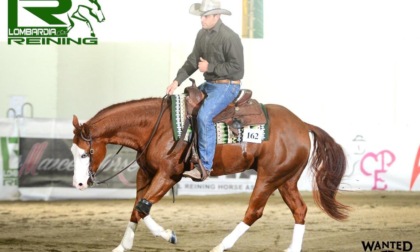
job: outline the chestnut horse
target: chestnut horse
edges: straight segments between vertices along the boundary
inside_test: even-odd
[[[298,190],[297,183],[305,167],[309,163],[314,177],[313,188],[314,199],[319,207],[333,219],[341,221],[348,217],[348,207],[338,202],[336,196],[346,168],[346,158],[342,148],[330,135],[320,128],[304,122],[286,108],[280,105],[268,104],[266,108],[269,118],[270,138],[262,143],[217,144],[213,169],[210,175],[217,176],[242,172],[251,168],[257,172],[256,184],[250,197],[248,208],[242,221],[215,247],[210,251],[223,251],[232,248],[234,244],[263,214],[264,208],[270,196],[277,189],[291,211],[295,221],[292,241],[286,251],[301,251],[305,227],[305,219],[307,208]],[[113,251],[118,252],[127,251],[132,248],[138,222],[142,219],[152,234],[172,243],[177,243],[177,238],[172,230],[166,230],[152,219],[150,212],[152,205],[158,202],[175,185],[182,179],[182,173],[191,166],[184,163],[184,157],[188,144],[184,142],[173,149],[176,143],[173,134],[171,120],[170,99],[165,98],[149,98],[116,104],[102,110],[85,123],[80,124],[77,117],[73,116],[74,133],[73,144],[71,148],[74,158],[74,172],[73,183],[76,188],[82,190],[91,185],[96,171],[106,156],[106,144],[115,144],[125,146],[138,151],[137,160],[140,167],[137,174],[137,192],[134,207],[122,241]],[[311,145],[310,132],[314,137]]]

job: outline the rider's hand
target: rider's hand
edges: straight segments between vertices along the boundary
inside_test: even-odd
[[[206,60],[201,57],[200,56],[200,61],[198,65],[199,71],[205,73],[203,72],[207,72],[208,68],[208,64],[209,64],[207,60]]]
[[[172,95],[175,90],[178,86],[178,82],[179,81],[175,80],[167,87],[166,92],[168,95]]]

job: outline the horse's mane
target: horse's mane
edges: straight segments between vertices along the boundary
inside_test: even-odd
[[[146,126],[149,122],[146,117],[152,114],[157,114],[156,110],[160,110],[160,105],[162,98],[149,97],[144,99],[134,100],[118,103],[111,105],[101,110],[94,116],[89,120],[85,123],[91,128],[103,122],[96,130],[102,131],[106,131],[111,127],[115,128],[115,125],[121,125],[116,127],[133,125]]]
[[[117,103],[104,108],[98,112],[97,113],[91,120],[95,118],[100,117],[105,114],[110,113],[108,112],[122,107],[129,107],[134,105],[138,105],[140,103],[147,103],[150,101],[158,99],[159,98],[150,97],[148,98],[132,100],[124,102]]]

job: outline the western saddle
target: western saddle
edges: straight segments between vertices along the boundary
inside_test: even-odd
[[[253,125],[265,124],[267,120],[266,116],[261,106],[261,104],[254,99],[251,99],[252,91],[247,89],[243,89],[235,100],[213,119],[213,123],[224,123],[227,125],[234,135],[238,135],[240,129],[246,126]],[[192,135],[191,142],[184,158],[184,162],[190,161],[192,166],[198,164],[199,158],[197,150],[197,136],[196,117],[202,103],[205,98],[205,94],[197,87],[194,79],[190,78],[192,85],[184,89],[187,95],[185,98],[185,104],[187,115],[186,122],[181,134],[180,140],[184,139],[188,129],[191,126],[193,134]],[[179,140],[176,145],[180,142]]]
[[[232,132],[237,135],[239,130],[245,126],[263,124],[267,122],[265,114],[261,106],[261,104],[254,99],[251,99],[252,91],[247,89],[242,89],[238,97],[213,119],[213,123],[223,123],[227,124]],[[196,117],[205,95],[196,85],[195,80],[190,78],[192,85],[184,89],[187,94],[186,99],[186,105],[187,115],[190,117]]]

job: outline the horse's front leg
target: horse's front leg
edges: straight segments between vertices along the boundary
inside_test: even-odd
[[[173,244],[177,244],[177,238],[175,232],[169,229],[165,229],[154,221],[150,214],[142,218],[145,224],[154,236],[163,238],[165,240]],[[133,246],[134,239],[136,230],[138,225],[137,217],[132,217],[126,228],[123,238],[121,242],[118,247],[113,250],[113,252],[125,252],[130,250]],[[138,215],[136,208],[131,215]]]
[[[131,216],[130,221],[127,226],[124,236],[118,247],[113,250],[113,252],[123,252],[128,251],[133,247],[134,236],[138,223],[142,219],[147,227],[154,236],[161,237],[165,240],[174,244],[177,242],[177,238],[174,232],[169,229],[165,229],[154,221],[150,214],[150,212],[152,205],[160,200],[172,186],[176,185],[176,181],[156,174],[152,179],[144,175],[148,172],[143,171],[139,171],[138,178],[138,184],[136,201]],[[144,185],[140,189],[139,185]]]
[[[133,245],[135,234],[137,228],[138,222],[130,219],[130,221],[128,224],[122,240],[121,243],[111,252],[123,252],[131,250],[131,249]]]
[[[137,190],[136,198],[132,213],[131,214],[130,220],[127,226],[122,240],[118,246],[112,252],[123,252],[131,250],[132,246],[133,246],[135,234],[140,218],[135,208],[139,198],[141,198],[149,188],[151,182],[151,178],[150,174],[143,169],[139,169],[136,180],[137,186],[136,190]]]
[[[178,241],[174,231],[167,229],[166,230],[155,221],[150,214],[151,209],[152,205],[162,199],[165,195],[177,182],[172,179],[165,173],[157,173],[152,180],[152,182],[149,188],[141,199],[139,196],[137,205],[135,206],[136,214],[141,218],[142,218],[145,224],[152,234],[157,237],[160,237],[169,242],[174,244]]]

